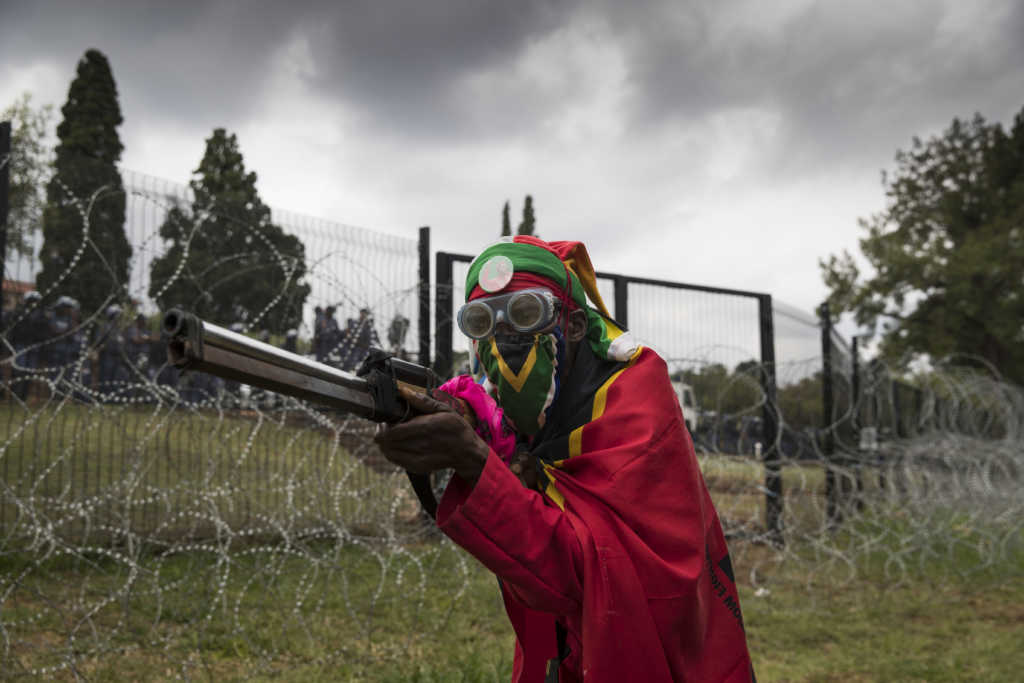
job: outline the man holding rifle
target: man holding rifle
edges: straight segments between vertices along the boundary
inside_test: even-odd
[[[376,439],[386,457],[411,472],[423,474],[450,467],[456,471],[436,511],[439,528],[498,575],[509,618],[517,635],[513,681],[532,683],[551,681],[753,681],[731,563],[720,523],[705,486],[664,361],[614,323],[602,302],[586,248],[579,242],[546,242],[528,235],[488,247],[469,267],[466,304],[459,312],[459,328],[472,339],[475,360],[487,379],[482,385],[461,377],[441,387],[474,409],[477,429],[460,417],[444,394],[429,397],[403,390],[403,396],[422,416],[381,429]]]

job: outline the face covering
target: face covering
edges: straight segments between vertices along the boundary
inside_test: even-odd
[[[496,388],[498,403],[519,434],[532,436],[542,428],[560,389],[559,371],[565,359],[565,338],[559,326],[550,333],[545,334],[492,337],[474,342],[476,354],[489,381]]]

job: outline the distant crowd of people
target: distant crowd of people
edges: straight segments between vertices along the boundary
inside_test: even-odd
[[[336,307],[332,305],[325,308],[315,307],[313,350],[317,361],[331,365],[350,372],[356,370],[369,353],[370,348],[381,346],[370,309],[366,308],[360,309],[358,319],[348,318],[344,328],[340,327],[335,317]]]
[[[238,382],[227,381],[199,372],[181,374],[167,363],[166,336],[153,330],[154,324],[141,313],[127,315],[121,305],[111,304],[98,316],[83,322],[80,302],[68,295],[60,296],[50,307],[44,304],[38,292],[29,291],[16,308],[4,313],[4,327],[8,328],[4,353],[9,359],[6,374],[10,393],[24,401],[34,392],[38,395],[70,391],[84,400],[106,401],[142,400],[153,396],[152,384],[174,388],[184,401],[198,403],[216,397],[240,403],[244,394],[255,400],[268,400],[269,394],[243,391]],[[350,372],[357,370],[371,348],[381,346],[371,310],[362,308],[357,319],[349,318],[342,329],[337,322],[335,306],[316,306],[311,352],[318,361]],[[409,319],[397,314],[388,328],[388,342],[391,352],[407,358],[404,348]],[[289,329],[279,347],[294,353],[300,352],[297,329]],[[257,338],[267,343],[271,342],[270,332],[262,329]],[[228,327],[240,334],[244,329],[242,323],[236,322]]]
[[[10,325],[5,352],[14,356],[9,366],[10,391],[21,400],[27,399],[33,386],[39,391],[55,391],[66,385],[73,387],[76,393],[91,392],[98,398],[120,394],[133,384],[155,380],[165,384],[173,383],[174,373],[160,371],[166,363],[166,352],[157,335],[152,332],[147,318],[141,312],[126,320],[123,308],[116,304],[109,305],[94,324],[84,326],[80,303],[72,296],[62,295],[49,307],[44,305],[38,292],[29,291],[14,310],[5,312],[5,320]]]

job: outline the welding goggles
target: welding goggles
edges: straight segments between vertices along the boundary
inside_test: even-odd
[[[460,329],[468,337],[479,340],[492,336],[498,324],[504,322],[516,332],[522,334],[539,332],[552,326],[560,311],[562,303],[552,292],[544,288],[529,288],[506,294],[478,299],[467,303],[458,310],[457,321]]]

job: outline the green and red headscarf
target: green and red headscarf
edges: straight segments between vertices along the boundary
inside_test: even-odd
[[[586,337],[596,355],[603,359],[627,361],[639,347],[631,335],[616,324],[609,313],[597,288],[595,272],[585,246],[579,241],[557,241],[547,242],[536,237],[520,235],[509,241],[498,242],[485,249],[470,265],[466,282],[467,301],[499,293],[485,291],[479,285],[481,270],[494,256],[505,256],[511,261],[514,271],[511,281],[500,292],[507,292],[538,286],[546,287],[560,297],[568,310],[579,308],[587,313],[587,328]]]

